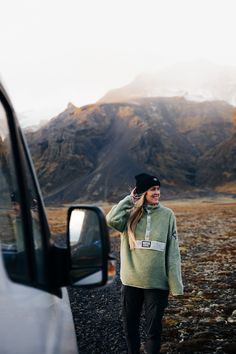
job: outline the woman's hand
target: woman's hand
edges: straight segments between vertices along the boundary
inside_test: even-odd
[[[134,203],[136,203],[140,198],[140,194],[139,196],[136,192],[136,188],[135,188],[131,191],[130,195],[132,198]]]

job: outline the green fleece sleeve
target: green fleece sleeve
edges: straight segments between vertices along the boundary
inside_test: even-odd
[[[133,201],[131,196],[127,196],[116,205],[112,207],[112,208],[107,215],[106,218],[108,225],[113,228],[120,232],[122,232],[125,230],[130,212],[133,206]]]
[[[170,219],[169,232],[168,236],[167,249],[167,273],[169,285],[170,290],[173,295],[183,295],[183,287],[181,271],[181,260],[179,247],[177,230],[176,223],[176,219],[173,213],[172,212]]]

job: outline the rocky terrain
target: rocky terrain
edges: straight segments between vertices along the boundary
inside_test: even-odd
[[[230,353],[236,353],[236,262],[236,203],[233,199],[228,201],[210,201],[198,200],[163,203],[174,210],[177,217],[180,247],[182,256],[183,270],[183,278],[185,286],[185,293],[183,297],[170,297],[169,305],[164,320],[162,353],[183,353],[187,354],[196,353],[215,353],[219,354]],[[90,290],[69,288],[69,291],[79,345],[80,354],[127,354],[122,325],[120,310],[120,283],[118,274],[113,284],[104,288]],[[112,231],[112,247],[119,264],[119,237]],[[143,343],[145,339],[143,319],[142,320],[141,329]],[[142,353],[146,352],[142,348]]]
[[[234,157],[236,152],[235,109],[227,103],[222,101],[208,102],[191,102],[180,97],[162,98],[135,98],[130,102],[111,104],[97,104],[78,108],[70,104],[66,110],[52,120],[46,125],[37,131],[26,134],[44,196],[45,202],[57,204],[72,202],[97,201],[101,200],[113,202],[133,187],[134,175],[144,171],[159,175],[162,185],[162,190],[171,198],[178,196],[216,192],[223,188],[224,192],[236,193],[236,161]]]

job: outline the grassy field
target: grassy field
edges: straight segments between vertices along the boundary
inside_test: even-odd
[[[209,235],[216,234],[216,239],[219,241],[220,236],[222,243],[225,238],[229,241],[235,242],[236,236],[236,200],[231,198],[220,198],[216,199],[195,199],[183,200],[163,201],[162,203],[173,210],[176,216],[180,242],[181,245],[186,238],[193,241],[197,237],[198,243],[202,243]],[[48,207],[46,210],[47,215],[52,236],[54,238],[58,235],[65,235],[67,226],[67,214],[68,208],[64,206],[60,208]],[[112,205],[106,203],[102,203],[98,205],[102,209],[105,214],[109,211]],[[184,245],[182,245],[182,252],[186,252]],[[113,232],[111,236],[117,236],[117,233]]]
[[[67,212],[68,208],[64,207],[58,208],[48,207],[47,209],[46,207],[46,212],[52,237],[54,238],[58,235],[61,235],[66,234],[67,226]]]
[[[191,228],[195,229],[199,227],[199,220],[205,223],[209,224],[210,220],[217,218],[217,217],[225,219],[228,214],[229,218],[235,215],[236,203],[236,199],[230,198],[218,198],[216,199],[189,199],[183,200],[161,201],[164,205],[172,209],[176,214],[179,232],[191,231]],[[47,215],[51,232],[53,237],[58,234],[66,234],[67,216],[68,207],[63,206],[59,208],[50,207],[46,208]],[[105,214],[108,212],[112,206],[107,203],[101,203],[96,206],[101,207]],[[234,223],[232,227],[236,226]]]

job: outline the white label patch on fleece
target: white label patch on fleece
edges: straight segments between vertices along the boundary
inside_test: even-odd
[[[143,240],[137,240],[136,243],[136,247],[134,248],[143,249],[150,249],[163,252],[165,249],[166,243],[157,241]]]

